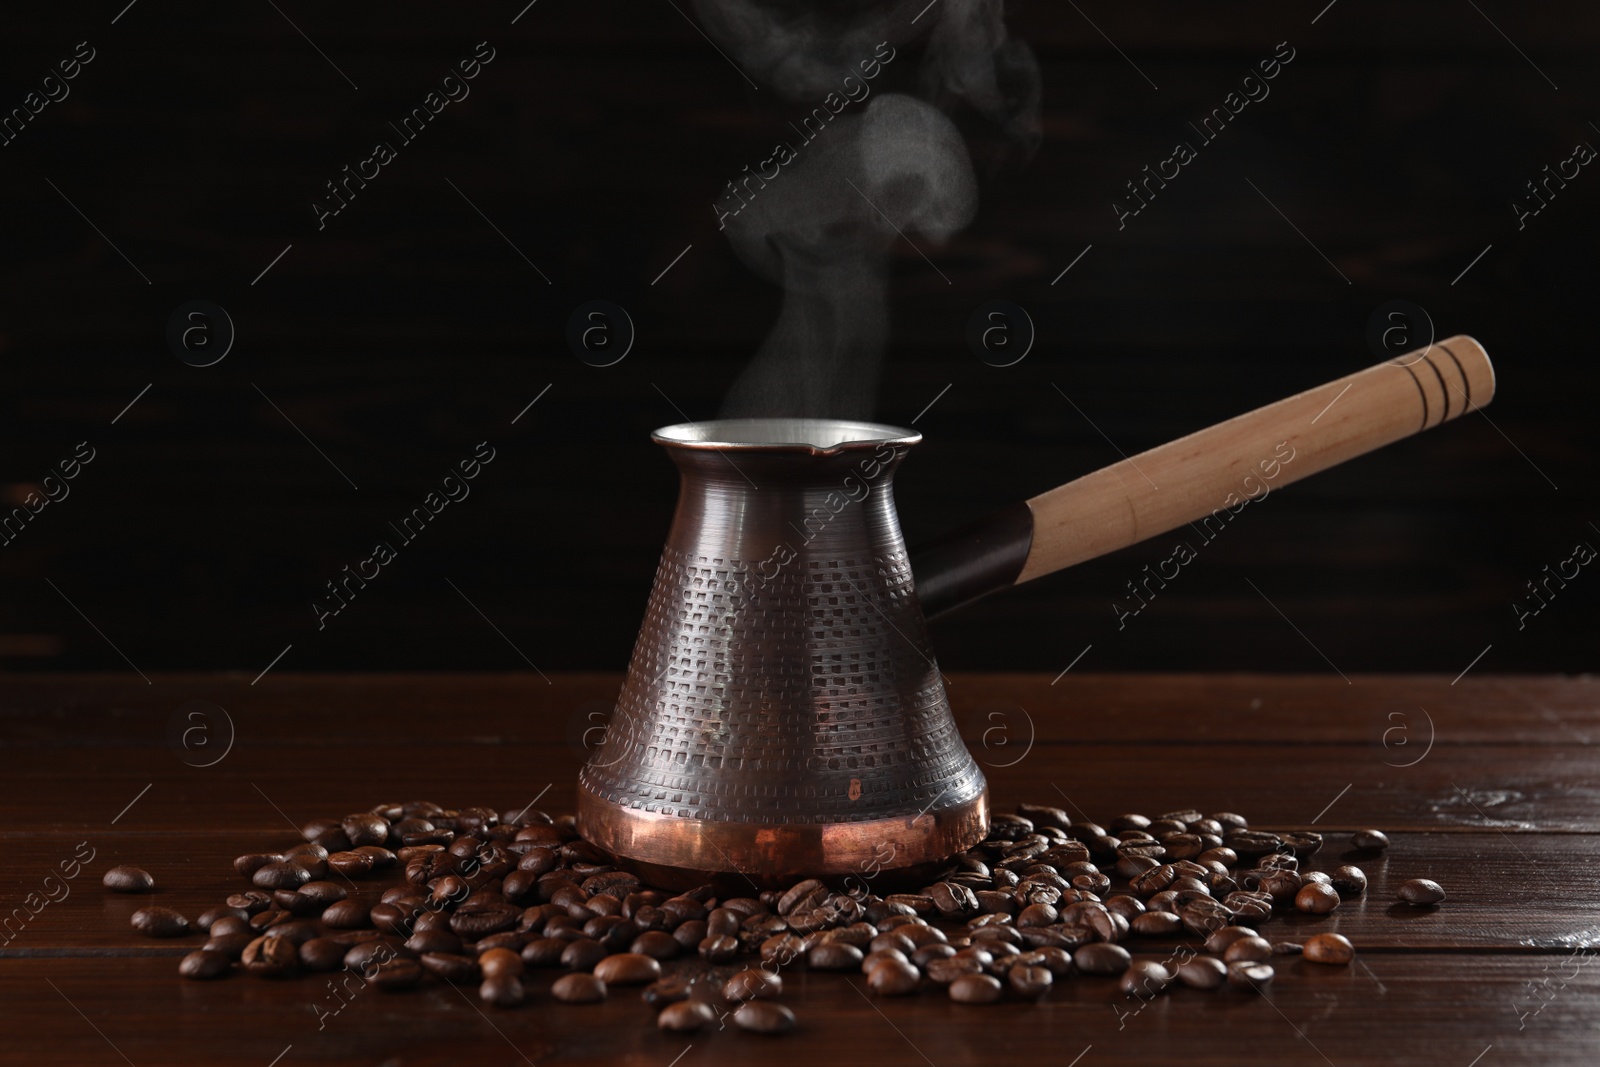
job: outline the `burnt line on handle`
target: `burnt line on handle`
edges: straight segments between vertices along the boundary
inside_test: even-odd
[[[1419,380],[1409,365],[1401,364],[1402,367],[1412,379],[1418,390],[1422,405],[1422,421],[1421,430],[1428,429],[1428,404],[1425,392]]]
[[[1461,376],[1465,393],[1465,406],[1463,410],[1463,414],[1469,413],[1472,409],[1470,380],[1466,374],[1459,360],[1445,343],[1441,342],[1438,347],[1444,350],[1451,359]]]
[[[1440,425],[1449,420],[1449,403],[1448,388],[1441,373],[1425,352],[1422,358],[1434,373],[1439,382],[1444,400],[1444,411],[1441,417]]]

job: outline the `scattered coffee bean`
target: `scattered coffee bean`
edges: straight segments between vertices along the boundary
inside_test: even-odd
[[[966,974],[957,978],[949,984],[948,993],[951,1000],[961,1003],[982,1004],[994,1003],[1001,998],[1003,989],[999,980],[988,974]]]
[[[1187,986],[1196,989],[1211,990],[1220,987],[1227,978],[1228,972],[1227,964],[1214,956],[1200,955],[1187,960],[1177,967],[1177,979]]]
[[[1389,848],[1389,839],[1383,832],[1375,829],[1365,829],[1356,831],[1352,836],[1351,843],[1356,850],[1368,852],[1381,852]]]
[[[1331,883],[1341,897],[1356,897],[1365,894],[1368,883],[1365,873],[1358,867],[1351,865],[1341,865],[1332,872]]]
[[[1343,965],[1351,962],[1355,954],[1353,944],[1343,935],[1329,932],[1316,934],[1306,940],[1303,947],[1304,958],[1311,962],[1334,965]]]
[[[1406,880],[1398,888],[1398,898],[1403,902],[1420,907],[1436,905],[1445,899],[1445,891],[1437,882],[1423,878]]]
[[[287,861],[272,861],[255,870],[251,876],[253,884],[264,889],[295,889],[311,880],[311,875],[306,867]]]
[[[246,946],[241,956],[242,965],[252,973],[268,976],[276,976],[286,974],[296,966],[299,958],[298,947],[288,939],[270,935],[258,937]]]
[[[664,1031],[687,1032],[698,1031],[716,1018],[716,1011],[708,1004],[702,1001],[683,1000],[669,1004],[661,1010],[657,1018],[657,1027]]]
[[[316,937],[299,944],[299,958],[301,963],[307,970],[315,972],[336,970],[342,967],[347,947],[326,937]]]
[[[782,994],[783,982],[779,975],[760,968],[751,968],[734,974],[722,987],[722,995],[724,999],[736,1003],[757,999],[773,999]]]
[[[105,888],[122,893],[139,893],[146,892],[154,888],[154,879],[149,873],[138,867],[127,865],[118,865],[107,870],[103,876],[102,883]]]
[[[1235,988],[1248,991],[1259,991],[1272,981],[1275,976],[1274,968],[1266,963],[1242,961],[1228,964],[1228,983]]]
[[[1142,999],[1148,999],[1164,991],[1171,983],[1172,975],[1165,967],[1158,963],[1147,960],[1136,960],[1122,973],[1118,986],[1125,995]]]
[[[495,1007],[508,1008],[522,1004],[525,998],[525,990],[519,978],[513,975],[504,974],[484,978],[479,987],[480,1000]],[[554,987],[551,992],[559,998],[571,1002],[582,1002],[574,998],[564,996]],[[570,975],[566,978],[592,978],[592,976]],[[599,997],[594,999],[603,999],[603,989]],[[558,981],[555,986],[560,987],[562,981]]]
[[[567,1003],[595,1003],[605,1000],[607,990],[605,982],[591,974],[578,972],[566,975],[556,981],[552,986],[551,993],[557,999]]]
[[[606,957],[594,965],[593,975],[607,985],[646,985],[662,977],[660,963],[653,957],[638,953],[621,953]]]
[[[1340,895],[1331,885],[1320,882],[1309,882],[1302,887],[1295,896],[1295,907],[1300,911],[1312,914],[1326,914],[1337,908],[1340,902]]]
[[[135,911],[131,917],[131,924],[134,930],[152,938],[168,938],[180,936],[189,933],[190,925],[186,917],[174,910],[158,906],[146,906]]]
[[[1117,945],[1105,943],[1091,943],[1078,948],[1072,958],[1077,970],[1085,974],[1100,976],[1111,976],[1120,975],[1128,969],[1132,958],[1127,950]]]
[[[1012,965],[1007,972],[1007,983],[1014,992],[1023,997],[1033,999],[1043,995],[1053,984],[1054,976],[1046,966],[1034,964],[1035,965]]]
[[[807,955],[807,963],[811,968],[821,970],[852,970],[857,968],[863,960],[863,953],[854,946],[835,941],[822,943],[813,948]]]
[[[201,980],[220,977],[229,972],[231,965],[231,958],[223,953],[201,948],[186,955],[179,963],[179,974],[187,978]]]
[[[521,976],[524,971],[524,963],[519,953],[508,948],[500,947],[480,952],[477,963],[484,977],[503,975]]]
[[[783,1005],[771,1000],[752,1000],[744,1003],[735,1011],[733,1019],[736,1025],[750,1032],[768,1035],[777,1035],[791,1032],[798,1024],[792,1011]]]
[[[1255,962],[1267,959],[1273,954],[1272,945],[1265,939],[1256,935],[1239,938],[1229,943],[1221,956],[1225,963],[1245,962]]]

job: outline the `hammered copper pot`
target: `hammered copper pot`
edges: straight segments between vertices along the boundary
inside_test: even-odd
[[[1234,503],[1287,483],[1487,404],[1495,387],[1488,356],[1472,338],[1455,337],[1190,435],[1034,497],[928,546],[912,563],[894,510],[893,484],[897,469],[920,433],[870,422],[794,419],[724,420],[665,427],[654,434],[681,470],[680,498],[623,688],[604,737],[579,775],[578,828],[586,838],[664,885],[722,879],[774,888],[808,876],[841,880],[922,873],[985,838],[989,821],[986,780],[960,738],[923,619],[969,600],[1192,522],[1225,518]]]

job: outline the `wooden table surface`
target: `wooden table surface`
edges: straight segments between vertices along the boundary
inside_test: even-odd
[[[1264,829],[1316,828],[1330,838],[1314,866],[1340,863],[1348,830],[1374,825],[1394,841],[1382,859],[1362,858],[1370,893],[1323,919],[1280,915],[1264,930],[1274,941],[1337,929],[1359,948],[1351,968],[1282,960],[1267,996],[1179,989],[1140,1008],[1109,981],[1073,976],[1037,1002],[964,1007],[938,995],[869,1001],[859,976],[788,971],[784,998],[802,1022],[796,1034],[772,1040],[728,1029],[685,1036],[658,1033],[649,1010],[623,989],[599,1007],[558,1006],[546,993],[554,973],[535,975],[521,1010],[481,1010],[472,991],[434,984],[406,994],[364,989],[333,1017],[322,979],[183,981],[174,967],[200,936],[156,942],[132,933],[127,918],[141,904],[164,903],[193,916],[244,885],[229,863],[238,853],[288,847],[301,823],[409,798],[569,812],[585,738],[620,685],[616,675],[271,675],[252,685],[248,676],[10,676],[0,687],[0,1062],[84,1065],[371,1063],[399,1065],[618,1062],[659,1067],[746,1062],[959,1064],[963,1063],[1348,1065],[1400,1063],[1466,1067],[1600,1062],[1600,879],[1600,684],[1580,678],[1255,676],[952,675],[949,694],[1001,812],[1021,801],[1053,804],[1100,822],[1131,810],[1153,815],[1182,807],[1239,812]],[[1445,884],[1448,901],[1421,913],[1392,904],[1397,884],[1421,875]],[[99,880],[116,863],[140,864],[159,882],[151,896],[111,895]]]

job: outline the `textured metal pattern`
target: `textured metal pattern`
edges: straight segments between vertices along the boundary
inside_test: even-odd
[[[735,461],[712,452],[671,449],[684,474],[682,497],[625,683],[603,743],[582,772],[581,785],[597,798],[630,809],[710,823],[819,824],[914,816],[974,802],[985,782],[957,733],[926,633],[892,500],[892,473],[905,449],[897,448],[871,463],[871,452],[798,458],[793,454],[741,453]]]

